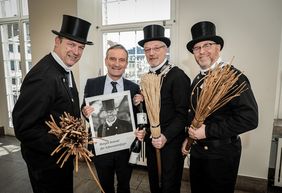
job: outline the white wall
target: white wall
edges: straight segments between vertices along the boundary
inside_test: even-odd
[[[268,166],[271,140],[273,117],[274,119],[277,74],[279,62],[281,66],[281,46],[282,14],[281,10],[282,4],[282,0],[239,0],[235,1],[217,0],[178,0],[177,20],[175,25],[178,25],[176,48],[178,54],[174,62],[184,69],[187,74],[192,78],[197,74],[198,68],[193,57],[186,49],[186,43],[191,40],[190,27],[196,22],[203,20],[210,20],[217,24],[217,33],[223,37],[225,41],[225,45],[222,54],[224,59],[228,60],[235,55],[234,65],[243,71],[249,78],[259,106],[260,121],[257,129],[242,135],[243,143],[243,150],[239,173],[241,175],[267,179]],[[36,61],[44,55],[53,45],[53,36],[50,30],[55,29],[60,30],[61,15],[68,12],[75,13],[75,0],[65,0],[59,1],[51,0],[47,1],[29,0],[30,4],[31,33],[33,61]],[[102,67],[102,62],[97,60],[102,52],[96,27],[97,23],[97,12],[95,12],[95,6],[98,1],[82,0],[77,0],[78,4],[77,9],[77,14],[93,23],[90,30],[89,38],[95,45],[86,48],[80,63],[77,67],[76,76],[78,87],[80,87],[80,96],[82,97],[85,82],[87,78],[97,76],[98,69]]]
[[[275,110],[275,114],[274,118],[277,119],[282,119],[282,30],[281,32],[280,47],[279,54],[280,52],[279,59],[279,67],[277,73],[277,84],[276,91]]]
[[[77,7],[76,0],[62,0],[58,1],[52,0],[47,1],[39,0],[28,0],[29,12],[30,30],[32,49],[32,63],[34,64],[40,60],[44,56],[53,50],[54,44],[55,34],[50,31],[53,30],[60,31],[62,20],[62,14],[77,15]]]
[[[42,57],[48,54],[53,51],[55,40],[56,35],[50,31],[53,30],[60,31],[62,22],[62,15],[64,14],[76,16],[77,14],[77,0],[58,0],[60,1],[52,0],[45,1],[43,0],[28,0],[29,11],[30,31],[31,40],[32,58],[32,65],[36,64]],[[78,64],[76,64],[72,70],[76,79],[77,86],[79,87],[79,77],[78,79],[79,69]]]
[[[88,46],[87,47],[84,51],[82,58],[80,60],[80,70],[79,68],[80,74],[79,72],[80,78],[80,83],[76,83],[79,84],[80,90],[79,94],[80,98],[83,99],[84,89],[86,83],[86,79],[95,77],[98,75],[99,69],[103,67],[103,62],[98,61],[99,56],[99,54],[101,58],[103,53],[102,50],[102,43],[101,41],[99,42],[100,37],[98,37],[98,29],[95,27],[99,25],[97,20],[98,16],[97,10],[96,12],[95,7],[99,1],[85,0],[78,0],[78,16],[84,18],[88,21],[91,22],[91,26],[89,30],[88,37],[88,39],[94,43],[94,45]]]

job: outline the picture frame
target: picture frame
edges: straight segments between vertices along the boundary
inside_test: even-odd
[[[90,131],[94,141],[94,145],[95,155],[100,155],[117,151],[129,148],[135,137],[134,132],[136,128],[132,104],[130,91],[123,91],[104,95],[100,95],[86,98],[85,99],[86,104],[91,106],[94,108],[94,112],[90,115],[89,119]]]

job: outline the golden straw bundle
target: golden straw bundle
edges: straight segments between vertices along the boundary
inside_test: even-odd
[[[160,126],[159,116],[160,110],[160,97],[161,81],[161,77],[155,74],[150,73],[152,74],[144,74],[141,78],[141,80],[140,85],[142,90],[142,94],[144,97],[148,116],[151,126],[150,130],[151,130],[152,137],[157,138],[161,135]]]
[[[223,106],[235,97],[240,96],[241,93],[247,90],[245,81],[239,85],[235,85],[239,77],[242,73],[238,74],[233,68],[232,70],[231,64],[226,64],[228,65],[222,66],[218,65],[205,76],[202,89],[199,96],[197,96],[197,104],[196,109],[193,107],[192,98],[195,93],[195,88],[196,90],[198,84],[202,83],[201,79],[196,86],[192,89],[191,100],[192,107],[195,112],[195,116],[192,122],[191,128],[192,127],[196,129],[200,127],[208,116]],[[188,136],[188,142],[186,146],[186,150],[189,150],[191,146],[194,142],[194,140]]]
[[[91,159],[89,158],[95,156],[86,148],[88,144],[94,142],[88,142],[89,135],[84,123],[81,119],[75,118],[68,113],[64,113],[60,118],[60,128],[56,123],[51,114],[50,116],[52,121],[48,121],[44,122],[50,127],[49,133],[53,134],[60,140],[60,144],[51,154],[51,156],[61,151],[64,151],[57,162],[58,165],[61,161],[61,169],[70,156],[75,156],[75,171],[78,172],[78,162],[80,158],[85,160],[94,180],[102,192],[105,193],[101,186],[90,165]]]
[[[159,118],[160,112],[160,102],[161,80],[161,76],[159,76],[155,74],[149,73],[151,74],[144,74],[141,78],[140,86],[141,86],[142,91],[142,95],[144,96],[147,112],[151,127],[150,128],[151,133],[153,138],[157,138],[160,137],[161,133],[160,122]],[[156,148],[157,164],[158,170],[159,182],[160,184],[161,174],[161,163],[160,150]]]

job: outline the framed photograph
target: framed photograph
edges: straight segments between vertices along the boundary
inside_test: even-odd
[[[94,143],[95,154],[98,155],[104,154],[121,150],[129,148],[135,137],[134,133],[135,129],[135,124],[133,111],[132,106],[130,91],[124,91],[122,92],[113,93],[111,94],[94,96],[94,97],[85,98],[86,104],[94,107],[94,111],[89,118],[90,125],[92,137],[94,137],[95,145]]]

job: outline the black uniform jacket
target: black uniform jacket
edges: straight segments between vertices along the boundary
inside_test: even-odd
[[[133,130],[132,126],[128,121],[122,120],[117,118],[115,122],[110,126],[106,123],[101,124],[98,128],[97,138],[98,137],[104,137],[113,135],[120,134],[128,132],[132,132]]]
[[[167,143],[175,142],[176,143],[182,143],[185,137],[185,127],[187,126],[188,114],[188,97],[190,94],[190,78],[185,74],[183,70],[175,66],[167,73],[163,80],[161,91],[161,97],[160,120],[161,132],[167,139]],[[162,69],[156,71],[156,75],[160,73]],[[146,132],[150,135],[150,131]],[[164,66],[169,64],[167,62]],[[148,140],[147,134],[146,141]]]
[[[59,145],[59,141],[53,134],[48,134],[49,128],[46,124],[45,121],[51,120],[50,117],[51,114],[59,126],[59,118],[65,111],[76,117],[80,117],[79,100],[77,89],[73,78],[72,76],[73,87],[71,90],[68,85],[68,80],[66,76],[67,72],[55,61],[51,54],[49,54],[43,58],[29,71],[24,80],[21,87],[21,92],[12,113],[15,132],[16,137],[21,141],[21,145],[23,157],[25,159],[26,163],[32,165],[32,167],[51,167],[55,165],[60,154],[56,154],[51,157],[51,152]]]
[[[218,158],[225,155],[229,154],[233,154],[239,151],[241,147],[241,143],[239,139],[236,143],[225,144],[215,148],[211,148],[205,149],[200,144],[205,144],[205,142],[209,143],[209,141],[217,140],[234,139],[240,134],[256,128],[258,125],[258,107],[248,79],[243,73],[239,78],[235,85],[239,86],[241,83],[246,82],[247,90],[243,92],[240,96],[234,98],[224,106],[216,111],[206,118],[204,122],[206,126],[206,139],[198,141],[201,143],[193,145],[191,151],[191,155],[199,157],[214,158]],[[200,91],[202,84],[198,84],[194,92],[192,99],[193,106],[196,107],[196,103],[197,89]],[[198,74],[194,80],[191,87],[195,88],[195,85],[205,76]],[[194,118],[194,111],[190,108],[190,117]],[[232,66],[232,68],[238,73],[242,73],[236,69]]]

